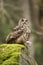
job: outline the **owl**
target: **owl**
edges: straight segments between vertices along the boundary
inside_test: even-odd
[[[21,18],[18,23],[18,24],[14,29],[13,27],[13,31],[9,33],[7,37],[6,38],[6,42],[9,43],[18,43],[22,44],[26,42],[29,38],[31,33],[31,30],[29,26],[29,21],[25,18]]]

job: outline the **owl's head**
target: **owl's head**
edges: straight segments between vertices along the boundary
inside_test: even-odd
[[[19,21],[18,25],[24,28],[24,32],[28,32],[31,33],[30,25],[29,24],[29,20],[25,18],[21,18]]]
[[[26,25],[30,22],[25,18],[21,18],[19,21],[18,25],[21,26],[25,25],[26,23]]]

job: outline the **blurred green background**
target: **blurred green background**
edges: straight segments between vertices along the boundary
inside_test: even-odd
[[[36,61],[38,62],[39,65],[43,65],[43,0],[0,0],[0,43],[6,43],[5,39],[6,39],[6,37],[9,34],[10,31],[12,31],[13,27],[15,27],[17,24],[20,18],[22,18],[24,17],[28,19],[30,23],[29,25],[30,25],[30,27],[33,27],[30,29],[35,30],[32,32],[33,38],[34,39],[33,42],[34,43],[35,55],[34,56],[35,56]],[[31,25],[30,24],[31,24]]]

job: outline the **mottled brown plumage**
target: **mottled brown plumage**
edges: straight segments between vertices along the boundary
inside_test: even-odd
[[[27,19],[23,18],[19,20],[18,24],[19,25],[12,29],[14,30],[10,33],[8,35],[6,39],[6,42],[9,43],[22,43],[23,44],[24,43],[29,39],[31,31],[29,25],[29,21]]]

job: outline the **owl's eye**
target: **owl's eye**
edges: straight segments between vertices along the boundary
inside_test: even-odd
[[[28,21],[27,19],[26,22]]]
[[[24,21],[24,19],[21,20]]]

